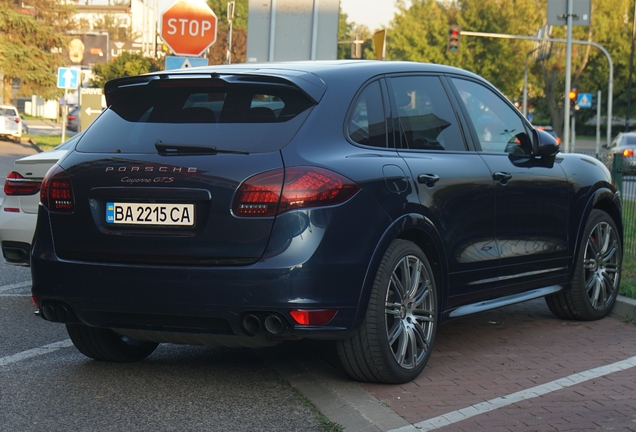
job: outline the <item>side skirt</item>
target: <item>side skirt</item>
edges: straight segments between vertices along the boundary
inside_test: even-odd
[[[521,293],[490,300],[480,302],[462,306],[452,311],[449,316],[451,318],[455,318],[505,306],[533,299],[542,297],[561,291],[564,287],[559,285],[555,285]]]

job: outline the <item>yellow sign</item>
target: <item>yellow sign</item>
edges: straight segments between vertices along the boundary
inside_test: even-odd
[[[377,60],[385,60],[385,50],[386,34],[386,30],[381,30],[374,33],[373,38],[375,54]]]

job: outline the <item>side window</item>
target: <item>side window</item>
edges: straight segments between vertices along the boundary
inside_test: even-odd
[[[532,150],[531,142],[520,116],[517,112],[500,98],[496,93],[482,85],[471,81],[455,78],[453,81],[458,90],[461,100],[464,104],[475,129],[483,151],[488,152],[502,152],[516,154],[531,154]]]
[[[349,137],[356,143],[378,147],[386,147],[387,143],[387,133],[383,101],[380,87],[378,82],[374,82],[365,88],[360,95],[355,103],[349,119],[348,128]]]
[[[412,76],[410,77],[399,77],[390,79],[391,86],[397,105],[400,129],[401,148],[432,150],[467,150],[459,127],[458,122],[447,95],[438,77],[426,76]]]

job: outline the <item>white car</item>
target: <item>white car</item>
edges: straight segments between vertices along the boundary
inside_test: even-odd
[[[16,142],[20,143],[23,129],[21,118],[16,107],[11,105],[0,105],[0,137],[5,138],[9,138]]]
[[[14,162],[14,169],[8,174],[4,187],[5,198],[0,206],[0,243],[5,261],[10,264],[26,266],[30,265],[29,253],[36,224],[39,201],[39,194],[41,182],[48,170],[74,146],[80,135],[76,135],[64,143],[49,151],[38,153],[21,158]]]

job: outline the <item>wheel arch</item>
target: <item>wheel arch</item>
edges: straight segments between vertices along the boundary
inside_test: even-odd
[[[432,221],[421,214],[413,213],[403,215],[388,226],[375,248],[367,269],[357,308],[356,316],[352,329],[356,329],[363,323],[366,313],[370,295],[378,268],[383,257],[393,240],[398,239],[408,240],[416,244],[424,253],[428,259],[431,266],[437,287],[439,312],[438,321],[442,315],[443,310],[442,306],[446,304],[447,296],[447,263],[445,251],[440,233]]]
[[[575,262],[583,237],[586,224],[591,214],[592,210],[596,209],[604,211],[611,217],[619,231],[621,243],[621,247],[623,243],[623,235],[622,212],[619,196],[617,192],[614,192],[608,188],[604,187],[595,191],[588,200],[583,213],[583,217],[579,220],[577,228],[575,246],[572,254],[571,271],[573,271]]]

